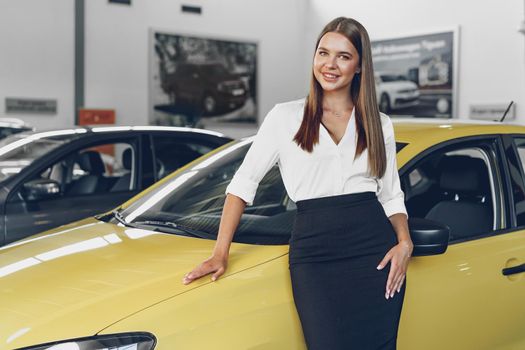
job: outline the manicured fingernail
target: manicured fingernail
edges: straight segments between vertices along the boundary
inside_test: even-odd
[[[212,281],[215,281],[216,279],[216,277],[212,277]]]
[[[385,297],[388,301],[388,294],[385,294]]]
[[[392,299],[394,295],[394,292],[392,292],[390,296]]]
[[[381,270],[381,265],[379,265],[375,268],[379,270],[380,268]]]
[[[400,288],[398,288],[397,292],[400,293]]]

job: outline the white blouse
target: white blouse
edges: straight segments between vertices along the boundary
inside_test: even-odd
[[[368,174],[368,151],[364,151],[354,160],[357,139],[356,135],[355,116],[353,110],[345,133],[338,145],[335,143],[324,126],[320,125],[319,143],[315,145],[312,154],[303,150],[292,140],[302,122],[304,103],[304,99],[276,105],[267,115],[242,163],[225,191],[243,199],[248,205],[252,205],[259,183],[267,172],[277,163],[288,195],[294,202],[307,199],[368,191],[375,192],[387,216],[397,213],[407,213],[404,203],[404,195],[401,189],[396,160],[396,148],[393,125],[389,117],[384,114],[380,115],[385,142],[387,163],[386,171],[383,177],[379,179]]]

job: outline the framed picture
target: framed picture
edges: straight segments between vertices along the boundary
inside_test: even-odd
[[[253,42],[227,40],[180,34],[151,30],[150,39],[150,73],[149,77],[150,103],[149,123],[156,125],[192,126],[211,128],[215,125],[257,124],[257,43]]]
[[[459,27],[454,29],[388,39],[371,41],[376,87],[376,93],[379,106],[381,111],[392,116],[426,117],[437,118],[451,118],[456,116],[457,105],[456,100],[458,64],[458,43]]]

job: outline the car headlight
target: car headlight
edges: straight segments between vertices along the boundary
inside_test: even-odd
[[[156,339],[152,334],[143,332],[138,332],[134,333],[104,335],[91,337],[61,341],[39,345],[17,349],[20,350],[153,350],[156,344]]]

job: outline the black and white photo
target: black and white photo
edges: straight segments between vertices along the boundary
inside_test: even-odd
[[[152,32],[151,49],[150,86],[150,124],[163,125],[211,127],[225,123],[229,125],[240,124],[252,124],[257,122],[257,43],[233,41],[159,32]]]

